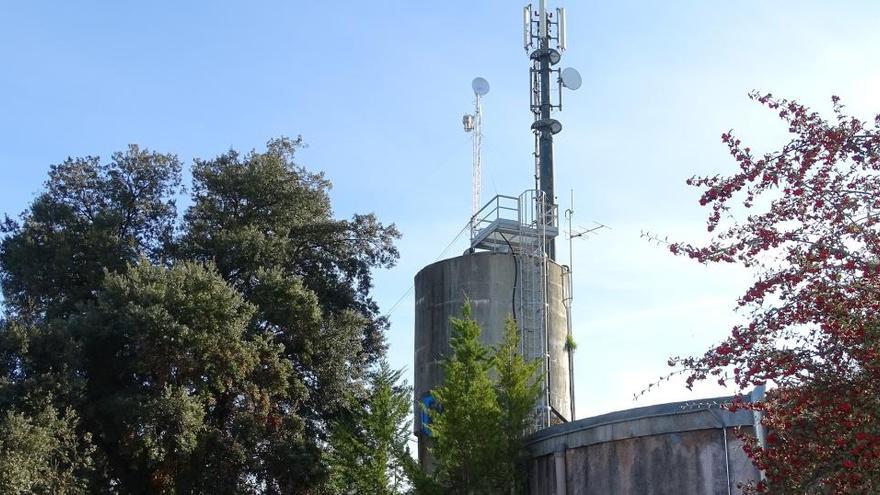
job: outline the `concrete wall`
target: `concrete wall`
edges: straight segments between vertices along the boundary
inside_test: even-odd
[[[736,483],[758,479],[759,473],[742,450],[740,441],[736,437],[736,428],[752,431],[752,414],[746,411],[728,412],[710,404],[728,401],[729,397],[705,401],[701,404],[675,403],[617,412],[556,426],[538,432],[530,438],[529,488],[532,495],[576,494],[581,495],[698,495],[739,493]]]
[[[460,316],[465,299],[470,298],[474,318],[481,326],[483,343],[494,346],[501,342],[505,322],[513,310],[513,292],[516,269],[514,257],[510,254],[487,252],[477,252],[445,260],[426,266],[415,276],[414,392],[417,412],[421,409],[418,403],[426,393],[442,384],[441,360],[449,354],[450,316]],[[551,262],[548,271],[548,295],[550,322],[551,387],[551,405],[566,418],[570,419],[569,364],[565,341],[566,331],[565,310],[562,302],[563,292],[562,267]],[[426,458],[426,444],[422,435],[420,417],[415,414],[414,430],[419,438],[419,458],[424,462]]]

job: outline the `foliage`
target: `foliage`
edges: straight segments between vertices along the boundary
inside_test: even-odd
[[[87,475],[94,470],[92,456],[94,449],[89,435],[79,435],[76,430],[78,421],[76,413],[69,409],[60,415],[51,405],[44,405],[35,416],[7,410],[0,423],[0,492],[7,494],[51,494],[68,495],[88,493]]]
[[[845,114],[837,96],[833,98],[834,120],[828,121],[797,102],[755,93],[751,97],[778,114],[795,137],[778,152],[757,156],[729,131],[721,136],[740,169],[730,176],[694,177],[687,182],[704,190],[699,204],[712,207],[707,229],[716,236],[706,245],[672,244],[669,250],[704,263],[735,263],[758,271],[757,280],[739,300],[737,305],[747,311],[747,323],[734,326],[729,337],[702,356],[672,359],[670,363],[688,370],[688,384],[714,376],[721,384],[731,381],[740,389],[771,382],[775,384],[762,403],[751,405],[739,401],[732,406],[761,409],[770,432],[765,450],[749,438],[746,450],[768,478],[755,489],[775,493],[877,493],[880,489],[880,323],[880,216],[880,115],[872,126]],[[742,197],[742,207],[758,209],[743,221],[721,221],[731,213],[735,197]]]
[[[331,480],[336,492],[342,494],[355,493],[359,494],[394,495],[408,492],[408,470],[413,461],[408,448],[409,432],[407,421],[411,408],[412,390],[407,384],[399,385],[402,370],[393,370],[384,359],[378,367],[369,374],[369,387],[365,396],[351,411],[352,417],[334,423],[331,428],[330,447]]]
[[[516,322],[512,319],[508,319],[505,325],[505,334],[501,345],[494,350],[494,362],[497,375],[496,389],[500,410],[500,440],[502,444],[502,452],[496,469],[502,480],[506,480],[509,488],[505,489],[504,494],[515,494],[524,493],[526,466],[526,460],[522,442],[523,436],[528,429],[533,418],[532,414],[541,390],[541,382],[538,377],[538,361],[527,362],[520,352],[520,339]]]
[[[444,380],[442,386],[431,392],[441,406],[440,410],[430,410],[431,452],[435,458],[436,468],[434,477],[441,493],[460,494],[498,494],[523,493],[522,442],[540,387],[536,372],[537,364],[526,362],[518,352],[519,346],[516,324],[511,320],[507,321],[504,341],[492,352],[480,342],[480,328],[472,316],[470,304],[464,306],[462,319],[452,318],[451,355],[443,362]]]
[[[435,459],[437,477],[443,485],[449,488],[449,493],[495,493],[497,489],[494,468],[502,449],[499,436],[500,410],[496,391],[489,374],[492,363],[488,350],[479,340],[480,328],[471,315],[469,304],[464,307],[462,319],[452,319],[451,356],[443,362],[444,380],[442,386],[432,392],[438,403],[442,405],[442,414],[433,409],[429,412],[431,420],[432,450]]]
[[[281,139],[270,142],[267,150],[242,156],[233,151],[193,165],[193,201],[179,224],[173,200],[180,189],[180,164],[176,157],[132,148],[103,165],[98,158],[71,159],[52,167],[45,190],[16,222],[7,218],[0,243],[0,280],[3,289],[5,318],[0,324],[0,413],[20,411],[32,419],[44,404],[79,418],[72,426],[81,441],[94,443],[94,469],[75,472],[92,492],[161,493],[320,493],[330,476],[323,452],[330,423],[342,421],[363,395],[363,375],[383,354],[386,323],[370,296],[372,269],[391,266],[398,256],[392,242],[399,235],[393,226],[383,226],[371,215],[356,215],[350,220],[333,220],[327,191],[330,182],[295,165],[292,158],[300,140]]]
[[[51,167],[45,191],[39,195],[19,222],[6,218],[0,233],[7,234],[0,247],[0,276],[6,310],[26,321],[64,317],[75,311],[78,304],[93,299],[106,271],[119,272],[143,255],[158,261],[171,239],[175,217],[175,196],[180,186],[180,164],[176,156],[151,152],[133,145],[125,152],[114,153],[109,163],[103,165],[97,157],[72,158]]]
[[[141,263],[124,275],[109,275],[96,303],[70,322],[70,333],[83,343],[82,368],[88,378],[82,407],[84,417],[106,456],[110,472],[125,486],[141,486],[160,493],[244,489],[248,471],[262,479],[260,451],[273,451],[278,437],[302,435],[302,423],[292,418],[284,421],[284,406],[302,399],[304,389],[292,376],[292,365],[281,357],[283,346],[261,335],[249,336],[245,333],[254,310],[210,268],[186,261],[169,268]]]
[[[399,255],[392,242],[400,235],[394,226],[384,226],[371,214],[353,216],[351,220],[337,220],[333,218],[328,192],[331,184],[319,173],[311,173],[293,162],[294,153],[302,144],[301,139],[281,139],[270,141],[266,152],[244,155],[230,151],[212,160],[196,160],[193,169],[193,204],[185,214],[185,231],[180,248],[187,258],[213,260],[223,277],[249,297],[258,297],[264,277],[259,276],[261,270],[273,270],[276,280],[269,285],[278,291],[277,276],[308,289],[323,314],[336,317],[350,310],[366,319],[367,327],[358,329],[362,346],[354,366],[370,362],[384,352],[383,331],[388,321],[378,316],[378,307],[369,295],[372,269],[393,266]],[[308,345],[337,336],[321,335]],[[263,321],[262,326],[283,325],[283,322]],[[256,304],[265,312],[270,312],[257,299]]]

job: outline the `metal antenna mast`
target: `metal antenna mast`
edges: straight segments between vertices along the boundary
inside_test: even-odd
[[[562,130],[561,122],[552,118],[552,110],[562,110],[562,86],[574,90],[580,88],[581,78],[576,69],[568,68],[563,70],[551,68],[561,61],[561,52],[567,48],[566,22],[565,9],[556,8],[556,16],[546,11],[545,0],[540,0],[537,10],[533,10],[531,3],[524,8],[524,47],[532,62],[530,70],[531,110],[534,116],[534,121],[531,127],[535,135],[535,154],[536,164],[535,177],[538,189],[541,193],[538,199],[537,212],[539,218],[545,218],[555,203],[553,155],[553,136]],[[555,239],[548,239],[545,251],[551,260],[556,260]],[[552,88],[551,75],[557,75],[556,82],[557,89],[553,95]]]
[[[568,230],[567,235],[569,242],[569,263],[567,269],[567,276],[563,286],[564,297],[563,301],[566,311],[567,335],[567,339],[573,339],[572,324],[572,314],[571,309],[573,298],[573,283],[572,279],[573,267],[573,240],[576,238],[585,237],[603,228],[611,228],[606,225],[596,222],[597,226],[589,229],[583,229],[577,232],[573,231],[572,221],[574,214],[574,195],[572,189],[570,200],[570,208],[565,211],[565,217],[568,223]],[[568,347],[570,399],[571,399],[571,415],[572,419],[576,418],[575,401],[573,348],[570,344]]]
[[[553,136],[561,131],[563,125],[552,117],[552,111],[562,109],[562,86],[577,90],[582,82],[576,70],[569,68],[564,70],[554,69],[561,59],[561,52],[566,49],[566,18],[564,9],[557,8],[555,16],[547,12],[545,0],[540,0],[537,10],[533,10],[531,3],[523,9],[523,43],[531,61],[530,74],[530,108],[535,119],[531,127],[535,136],[535,171],[536,189],[534,197],[534,218],[539,242],[534,257],[538,286],[537,299],[540,305],[537,311],[539,322],[532,330],[523,323],[524,357],[541,357],[539,370],[543,377],[543,391],[536,414],[537,426],[542,427],[551,425],[551,416],[560,414],[554,409],[551,394],[553,389],[550,332],[551,321],[546,306],[549,291],[548,262],[556,259],[555,241],[556,223],[556,199],[554,189]],[[569,269],[567,275],[569,293],[571,273]],[[556,74],[554,91],[551,77]],[[571,300],[564,296],[567,309]],[[570,310],[565,317],[570,321]],[[531,278],[525,272],[523,279]],[[571,332],[567,329],[567,339]],[[568,380],[573,383],[571,375]]]
[[[481,201],[481,152],[482,130],[481,99],[489,90],[489,83],[483,77],[477,77],[472,82],[472,86],[475,96],[474,104],[475,104],[474,114],[464,114],[462,121],[465,132],[472,132],[473,151],[472,160],[473,165],[472,172],[472,202],[471,233],[473,238],[476,229],[475,220],[476,215],[482,206]]]
[[[562,378],[554,376],[559,342],[551,339],[551,331],[556,339],[559,323],[550,307],[556,293],[551,297],[550,285],[557,283],[548,275],[555,270],[555,239],[559,233],[553,181],[553,136],[561,131],[561,124],[551,117],[553,109],[560,110],[562,105],[562,88],[577,89],[581,83],[580,75],[573,69],[552,69],[561,59],[560,51],[566,47],[565,14],[563,9],[556,9],[555,15],[547,12],[545,1],[541,0],[538,10],[533,10],[531,4],[524,8],[524,47],[530,51],[531,109],[535,117],[532,126],[535,137],[535,189],[527,190],[517,197],[498,195],[478,210],[480,189],[481,97],[488,92],[488,84],[483,78],[476,78],[472,85],[476,97],[474,114],[465,114],[463,120],[465,131],[473,133],[474,145],[473,207],[475,211],[471,218],[471,250],[486,249],[512,253],[516,272],[512,301],[513,311],[520,334],[520,352],[526,359],[538,361],[538,373],[542,378],[542,392],[535,405],[533,427],[539,429],[559,421],[567,421],[566,414],[557,410],[553,394],[563,392],[553,380]],[[570,269],[562,276],[570,281]],[[564,294],[565,304],[570,303],[570,298]],[[563,281],[567,286],[570,294],[570,282]]]

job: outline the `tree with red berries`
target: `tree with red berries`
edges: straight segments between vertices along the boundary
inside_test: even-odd
[[[767,383],[769,389],[764,400],[753,404],[737,399],[730,407],[760,410],[768,433],[764,446],[746,435],[745,450],[767,478],[745,488],[749,491],[776,493],[880,493],[880,114],[871,124],[847,115],[838,97],[832,97],[834,118],[827,120],[800,103],[753,92],[749,97],[779,115],[793,137],[779,152],[757,155],[730,131],[721,136],[739,168],[734,174],[689,178],[688,184],[702,189],[700,204],[711,209],[706,226],[713,237],[704,245],[673,243],[669,251],[705,263],[734,263],[755,271],[756,281],[737,302],[745,323],[734,326],[728,338],[701,356],[673,358],[669,362],[685,373],[689,387],[697,380],[716,379],[722,384],[733,383],[741,391]]]

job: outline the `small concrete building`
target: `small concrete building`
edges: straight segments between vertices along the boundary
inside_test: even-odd
[[[529,493],[535,495],[725,495],[739,492],[737,484],[759,479],[760,473],[742,450],[742,442],[736,436],[738,429],[751,434],[753,427],[752,412],[741,410],[733,413],[720,408],[720,404],[731,402],[732,396],[691,402],[678,402],[614,412],[555,426],[539,431],[530,437],[528,447],[531,456],[528,467]]]

